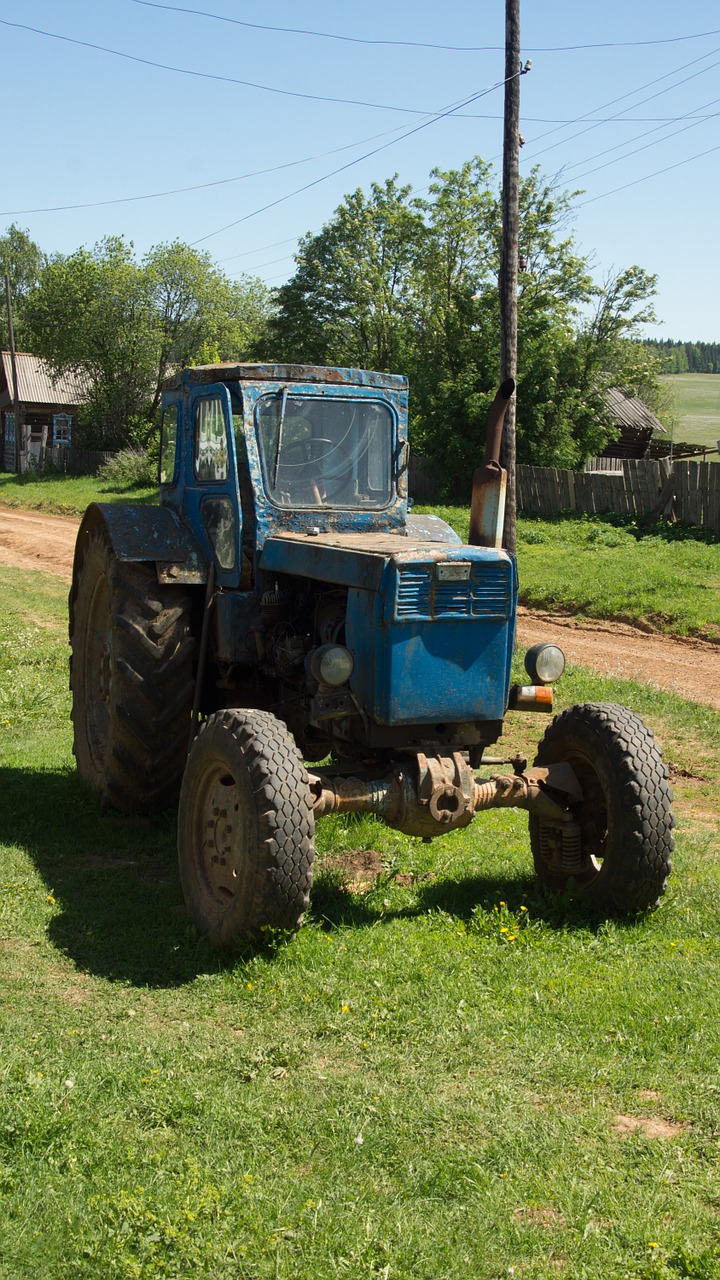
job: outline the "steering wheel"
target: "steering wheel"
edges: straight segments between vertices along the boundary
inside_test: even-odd
[[[328,438],[312,437],[292,442],[282,449],[278,473],[278,487],[283,487],[280,479],[290,480],[293,500],[302,501],[297,491],[298,485],[305,486],[312,496],[311,503],[319,505],[339,499],[351,479],[353,456],[344,444],[339,444]],[[319,464],[331,456],[333,460],[332,469],[335,473],[325,477],[318,469]],[[283,477],[285,469],[295,474]]]

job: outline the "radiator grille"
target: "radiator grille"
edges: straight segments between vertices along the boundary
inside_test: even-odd
[[[473,563],[469,580],[462,582],[437,582],[435,575],[435,565],[398,565],[395,616],[397,620],[474,617],[495,620],[504,620],[509,616],[511,607],[511,581],[509,564],[505,561],[497,563]]]

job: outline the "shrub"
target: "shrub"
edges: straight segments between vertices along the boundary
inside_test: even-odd
[[[118,453],[98,471],[98,478],[114,488],[125,488],[130,489],[151,487],[157,483],[157,466],[155,460],[151,458],[145,450],[136,448],[126,448]]]

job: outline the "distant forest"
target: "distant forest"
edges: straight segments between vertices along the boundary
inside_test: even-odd
[[[644,344],[653,350],[662,360],[662,373],[720,373],[720,343],[690,342],[645,339]]]

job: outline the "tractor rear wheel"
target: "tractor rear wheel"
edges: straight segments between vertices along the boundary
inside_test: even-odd
[[[309,902],[314,852],[314,820],[307,774],[295,742],[284,724],[270,713],[254,710],[225,710],[211,715],[202,725],[189,755],[182,786],[178,819],[178,848],[180,876],[187,907],[196,925],[217,946],[231,946],[235,941],[258,939],[266,930],[297,931]]]
[[[92,531],[78,575],[77,588],[71,611],[71,647],[70,676],[75,756],[79,773],[100,795],[102,802],[127,813],[166,808],[177,801],[186,754],[194,690],[193,672],[194,644],[190,622],[191,600],[183,588],[159,584],[152,566],[118,561],[103,531]]]
[[[571,882],[574,890],[610,914],[624,915],[643,911],[656,905],[666,886],[674,846],[672,800],[667,770],[651,732],[635,713],[617,704],[576,704],[555,718],[540,742],[535,764],[544,766],[561,762],[569,763],[577,776],[584,798],[570,806],[575,823],[563,832],[563,824],[530,816],[530,837],[536,872],[544,885],[554,891],[563,891]]]

